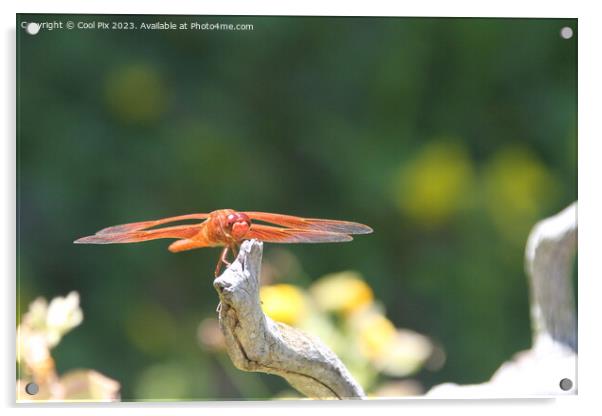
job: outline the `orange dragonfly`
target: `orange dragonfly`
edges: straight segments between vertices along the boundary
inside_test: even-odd
[[[346,242],[352,240],[351,234],[366,234],[374,231],[368,226],[355,222],[321,219],[305,218],[287,215],[261,212],[240,212],[230,209],[221,209],[210,213],[182,215],[151,221],[138,222],[114,226],[100,230],[96,234],[78,239],[74,244],[98,244],[131,243],[164,238],[178,239],[167,248],[172,252],[177,252],[206,247],[224,247],[216,266],[215,277],[219,275],[222,264],[229,266],[228,255],[229,250],[236,256],[240,245],[244,240],[256,239],[264,242],[285,243],[319,243]],[[154,227],[184,220],[205,220],[197,224],[174,225],[158,228]],[[252,223],[252,220],[274,224],[278,226]]]

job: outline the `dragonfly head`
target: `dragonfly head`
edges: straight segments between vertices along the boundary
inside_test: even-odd
[[[232,213],[227,216],[227,226],[230,230],[230,234],[234,239],[239,240],[245,236],[249,230],[251,225],[251,220],[247,214],[241,213]]]

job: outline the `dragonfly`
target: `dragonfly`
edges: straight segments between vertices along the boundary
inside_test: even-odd
[[[92,235],[75,240],[74,244],[100,244],[133,243],[164,238],[177,240],[169,245],[168,250],[175,253],[204,247],[223,247],[215,269],[215,278],[219,275],[222,265],[230,266],[228,255],[230,251],[236,257],[241,243],[246,240],[255,239],[270,243],[326,243],[347,242],[353,240],[352,235],[373,233],[372,227],[357,222],[301,217],[281,214],[261,212],[241,212],[230,209],[221,209],[208,213],[189,214],[148,221],[136,222],[105,228]],[[175,225],[171,224],[188,220],[204,220],[198,223]]]

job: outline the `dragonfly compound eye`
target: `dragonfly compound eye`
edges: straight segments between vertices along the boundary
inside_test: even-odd
[[[234,223],[232,227],[232,236],[237,239],[241,239],[242,238],[246,235],[249,230],[250,226],[249,222],[245,221],[246,220],[242,220]]]

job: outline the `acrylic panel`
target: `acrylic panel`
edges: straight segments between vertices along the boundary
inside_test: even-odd
[[[19,14],[17,18],[17,401],[167,401],[325,399],[542,397],[577,393],[576,253],[577,145],[577,19],[457,18]]]

